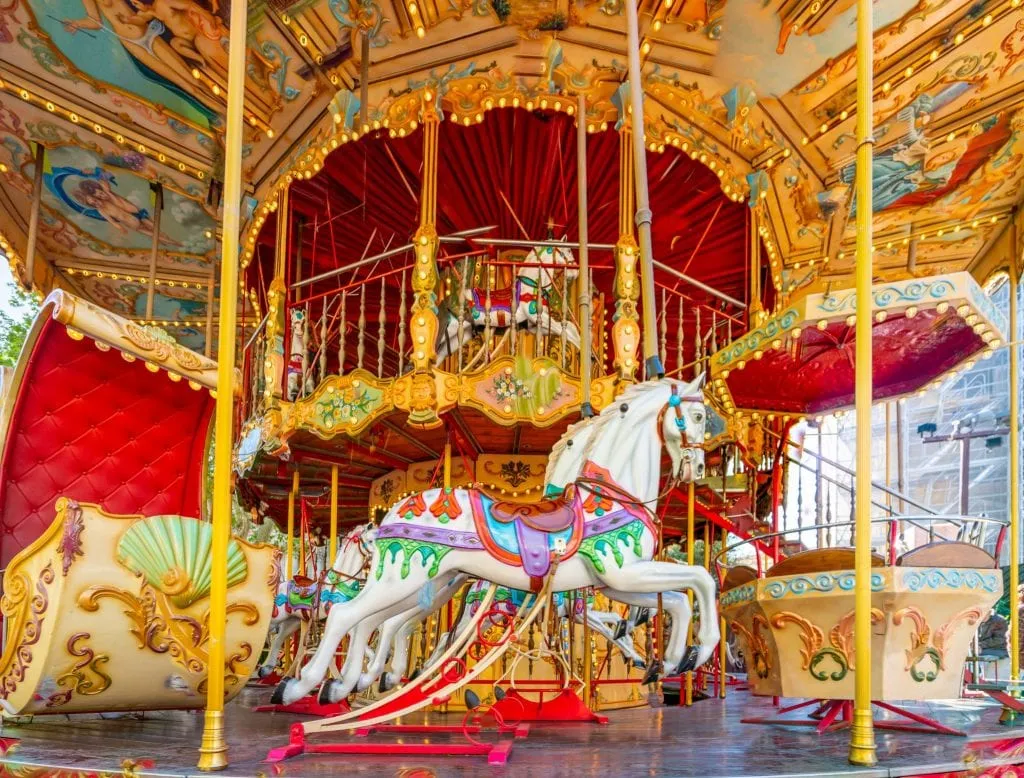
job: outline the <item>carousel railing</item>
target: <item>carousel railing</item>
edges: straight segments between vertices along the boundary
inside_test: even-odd
[[[885,533],[882,542],[883,558],[887,566],[896,566],[900,558],[921,547],[938,541],[972,545],[991,555],[994,560],[999,560],[1010,524],[1005,520],[978,516],[897,515],[870,519],[872,527],[885,526]],[[754,546],[757,577],[762,579],[772,569],[762,563],[762,553],[774,539],[808,532],[845,527],[850,529],[850,541],[852,545],[856,521],[819,523],[759,534],[724,547],[712,558],[720,581],[724,583],[730,569],[744,565],[727,565],[723,562],[729,554],[745,546]],[[907,544],[906,527],[911,527],[927,532],[927,541],[919,544]],[[934,525],[952,525],[956,531],[952,536],[940,531]],[[987,548],[990,534],[986,529],[995,530],[991,551]],[[835,546],[820,546],[806,551],[827,551]],[[878,553],[878,548],[873,546],[873,553]]]

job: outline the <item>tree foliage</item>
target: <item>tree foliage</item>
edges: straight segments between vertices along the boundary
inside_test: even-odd
[[[35,298],[14,285],[10,284],[7,304],[0,308],[0,366],[14,366],[39,307]]]

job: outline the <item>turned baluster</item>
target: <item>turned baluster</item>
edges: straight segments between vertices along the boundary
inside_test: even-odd
[[[320,331],[319,359],[320,381],[325,380],[327,373],[327,345],[328,323],[328,297],[323,297],[322,313]]]
[[[684,318],[684,306],[683,297],[680,296],[678,302],[678,311],[677,340],[676,350],[677,370],[681,372],[684,362],[684,328],[683,324]]]
[[[386,319],[386,283],[382,277],[380,284],[380,306],[378,318],[378,377],[383,378],[385,346],[386,347],[385,331]]]
[[[338,371],[340,376],[344,374],[344,366],[346,359],[346,346],[347,324],[346,310],[347,304],[347,294],[343,291],[340,296],[339,338],[339,349],[338,354],[339,366]]]
[[[667,364],[667,293],[663,287],[661,297],[660,324],[660,358],[663,366]]]
[[[360,294],[359,313],[357,337],[357,368],[362,370],[364,362],[365,353],[366,315],[366,284],[362,284],[360,288]]]
[[[406,334],[406,271],[403,269],[401,276],[400,301],[398,315],[399,319],[398,340],[398,374],[401,375],[404,371],[404,357]]]

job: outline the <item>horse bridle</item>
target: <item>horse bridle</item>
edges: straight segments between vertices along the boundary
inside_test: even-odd
[[[663,447],[666,443],[664,436],[663,425],[666,413],[673,411],[675,415],[675,424],[681,435],[682,449],[694,449],[704,451],[707,447],[703,440],[698,443],[690,443],[686,427],[686,419],[682,407],[684,402],[700,403],[702,406],[704,401],[703,395],[680,395],[677,386],[672,384],[670,398],[658,413],[657,424],[659,440]],[[658,520],[656,512],[649,507],[648,502],[657,503],[671,492],[677,486],[678,478],[673,475],[669,478],[665,490],[651,500],[646,502],[639,500],[620,487],[598,479],[581,476],[574,481],[575,486],[593,494],[598,487],[617,493],[616,500],[622,504],[640,507],[646,511],[657,524]]]

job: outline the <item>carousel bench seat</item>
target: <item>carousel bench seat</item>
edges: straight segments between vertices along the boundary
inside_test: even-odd
[[[909,551],[899,557],[896,564],[903,567],[960,568],[992,569],[998,567],[994,557],[982,548],[971,544],[958,541],[937,541]]]
[[[757,571],[751,567],[744,565],[740,565],[729,569],[722,583],[721,591],[726,591],[758,579]]]
[[[834,548],[814,549],[797,553],[784,559],[773,566],[764,576],[768,578],[851,569],[855,568],[855,552],[853,548],[840,547]],[[873,567],[884,567],[884,559],[876,554],[872,554],[871,563]]]

